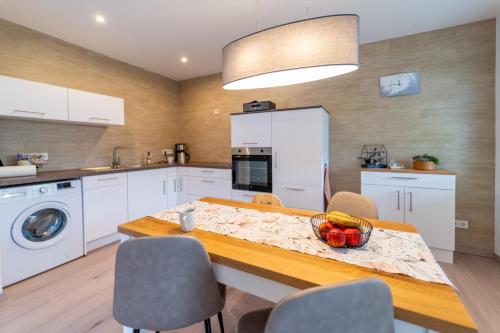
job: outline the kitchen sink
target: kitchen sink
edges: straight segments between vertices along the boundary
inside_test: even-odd
[[[108,166],[88,167],[82,168],[79,170],[86,171],[90,171],[99,172],[108,171],[114,169],[126,169],[139,168],[143,166],[140,164],[136,164],[134,165],[124,165],[119,167],[113,168],[112,166]]]
[[[93,171],[97,172],[101,171],[105,171],[113,169],[111,166],[101,166],[99,167],[90,167],[82,168],[79,170],[86,171]]]

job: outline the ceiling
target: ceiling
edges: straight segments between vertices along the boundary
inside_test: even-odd
[[[224,45],[242,36],[256,31],[257,11],[257,0],[64,0],[0,0],[0,18],[25,26],[176,80],[181,80],[221,72],[221,50]],[[360,41],[365,43],[492,18],[500,15],[500,0],[296,0],[260,0],[260,25],[261,29],[305,18],[307,2],[309,7],[309,17],[343,13],[357,13],[360,17]],[[106,23],[100,24],[94,19],[98,13],[106,18]],[[184,56],[188,58],[187,64],[179,60]]]

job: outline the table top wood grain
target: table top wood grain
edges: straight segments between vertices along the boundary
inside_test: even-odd
[[[442,332],[477,332],[476,325],[453,287],[446,285],[422,281],[408,276],[381,272],[337,261],[252,242],[196,229],[188,233],[183,233],[178,224],[162,221],[149,216],[117,226],[119,232],[133,237],[179,235],[187,235],[195,237],[201,242],[209,254],[212,261],[227,266],[300,289],[332,284],[367,278],[378,278],[384,280],[389,286],[393,295],[396,319]],[[313,216],[319,212],[288,208],[281,208],[222,199],[204,198],[202,201],[236,207],[247,208],[270,212],[279,212],[292,215]],[[386,221],[370,220],[375,227],[410,232],[417,232],[412,225]]]

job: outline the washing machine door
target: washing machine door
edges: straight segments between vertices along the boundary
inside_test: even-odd
[[[12,238],[17,245],[27,249],[42,249],[52,246],[64,238],[67,231],[67,226],[71,217],[65,204],[58,202],[43,202],[30,207],[24,211],[17,217],[12,226],[11,232]]]

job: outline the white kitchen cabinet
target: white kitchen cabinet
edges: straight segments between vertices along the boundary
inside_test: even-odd
[[[189,202],[188,184],[189,180],[188,173],[188,167],[178,167],[173,168],[167,168],[167,188],[168,204],[168,208],[174,208],[179,205]]]
[[[233,189],[231,193],[231,199],[236,201],[251,202],[253,198],[254,195],[259,193],[261,192],[257,192],[242,190],[237,190]]]
[[[129,220],[133,220],[162,211],[167,209],[167,176],[165,168],[157,169],[128,172],[128,216]]]
[[[453,254],[455,242],[455,192],[450,190],[432,189],[425,188],[405,187],[405,222],[414,225],[419,233],[423,236],[429,247],[435,249],[435,256],[443,261],[449,262],[453,262]]]
[[[82,181],[83,185],[83,209],[85,237],[87,244],[112,235],[117,233],[117,226],[128,221],[127,196],[127,173],[114,173],[112,174],[106,174],[95,176],[83,177]],[[109,240],[114,241],[115,239]]]
[[[452,174],[433,174],[362,171],[361,176],[361,193],[373,199],[376,203],[380,219],[408,223],[414,225],[438,260],[445,262],[453,262],[453,252],[455,248],[455,186],[456,176]]]
[[[201,168],[195,167],[187,168],[188,175],[188,198],[191,202],[193,198],[210,197],[229,199],[231,199],[232,182],[231,181],[231,170],[227,169]]]
[[[0,76],[0,116],[4,116],[37,120],[68,121],[67,88],[4,76]]]
[[[231,147],[271,147],[271,113],[255,113],[251,114],[236,114],[231,116]]]
[[[277,184],[281,184],[318,185],[322,181],[324,164],[328,161],[324,156],[325,150],[325,137],[328,138],[325,132],[325,119],[327,115],[323,109],[318,108],[316,109],[305,109],[276,112],[272,112],[272,140],[273,162],[273,181]]]
[[[70,121],[100,125],[124,125],[124,100],[120,98],[82,91],[72,89],[68,89],[69,122]]]
[[[290,185],[288,184],[277,184],[273,189],[273,193],[277,195],[282,201],[286,207],[319,211],[324,211],[323,188],[319,186]]]
[[[368,184],[362,186],[362,194],[371,198],[376,204],[380,220],[395,221],[404,223],[405,217],[404,213],[405,211],[405,188],[401,186],[385,186]]]

